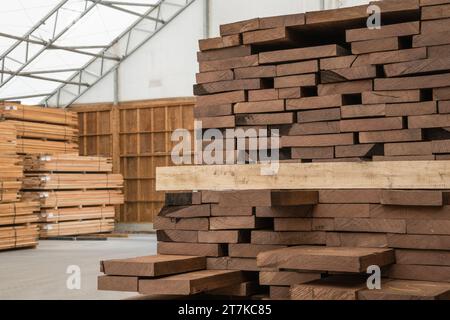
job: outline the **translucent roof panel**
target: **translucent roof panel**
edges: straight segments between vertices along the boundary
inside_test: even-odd
[[[4,60],[3,78],[0,82],[0,100],[18,97],[47,94],[53,92],[61,83],[55,80],[66,80],[78,69],[84,66],[92,57],[89,53],[95,54],[99,52],[140,17],[130,11],[143,15],[149,9],[151,4],[156,4],[157,0],[116,0],[112,1],[78,0],[2,0],[2,5],[0,9],[0,50],[1,64]],[[29,37],[29,41],[24,41],[9,53],[7,51],[41,21],[47,17],[59,4],[60,9],[48,18],[45,24],[39,26]],[[27,99],[20,99],[22,103],[31,104],[39,103],[43,97],[38,96]],[[34,59],[30,59],[42,51],[46,44],[60,34],[62,35],[52,44],[52,48],[44,51]],[[74,52],[69,49],[74,49],[85,53]],[[24,67],[24,62],[32,60]],[[18,75],[14,74],[19,70]]]

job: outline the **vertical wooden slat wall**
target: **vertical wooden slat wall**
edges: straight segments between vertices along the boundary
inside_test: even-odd
[[[153,222],[153,218],[158,212],[164,202],[164,194],[155,190],[155,168],[159,166],[168,166],[172,165],[170,153],[174,144],[171,140],[171,134],[175,129],[182,128],[192,131],[194,123],[193,110],[195,98],[176,98],[175,99],[153,100],[120,103],[119,105],[107,104],[76,105],[71,108],[78,112],[80,130],[80,154],[85,155],[97,155],[113,157],[114,170],[123,174],[125,181],[125,204],[121,206],[117,216],[119,222],[136,223]]]

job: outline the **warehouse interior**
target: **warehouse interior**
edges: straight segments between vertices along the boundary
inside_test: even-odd
[[[115,0],[37,0],[35,4],[9,0],[0,13],[0,43],[0,300],[98,300],[196,298],[295,300],[365,300],[450,299],[450,103],[450,0]],[[190,150],[181,166],[175,163],[173,152],[180,142],[172,137],[179,129],[190,135],[188,146],[219,140],[230,130],[256,130],[255,151],[246,135],[243,141],[248,150],[237,150],[239,137],[233,136],[211,152]],[[378,288],[369,287],[369,269],[379,273]],[[208,155],[217,160],[221,153],[234,160],[230,163],[209,163]],[[225,149],[227,141],[233,139],[233,149]]]

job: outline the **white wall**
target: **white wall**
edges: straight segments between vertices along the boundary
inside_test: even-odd
[[[198,39],[204,38],[206,20],[205,15],[205,0],[197,0],[159,33],[124,62],[119,69],[119,101],[126,101],[186,96],[192,96],[192,86],[195,81],[195,73],[199,71],[196,56],[198,48]],[[218,36],[220,24],[258,17],[297,13],[320,10],[322,2],[321,0],[210,0],[209,21],[209,37]],[[110,102],[114,100],[113,90],[114,86],[113,75],[111,74],[84,94],[76,103]],[[368,3],[370,0],[323,0],[324,7],[327,9]]]

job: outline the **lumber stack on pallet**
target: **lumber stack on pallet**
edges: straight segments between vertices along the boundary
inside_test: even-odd
[[[61,155],[24,156],[25,177],[23,184],[24,199],[39,201],[41,209],[39,219],[41,231],[39,235],[43,238],[58,236],[75,235],[109,232],[114,230],[114,205],[122,204],[124,200],[122,191],[123,185],[123,177],[119,174],[112,174],[111,159],[100,157],[84,157],[76,155],[65,154]]]
[[[382,28],[373,30],[367,28],[367,5],[335,10],[248,20],[221,26],[221,37],[201,41],[198,56],[200,68],[194,90],[197,100],[195,115],[205,129],[213,128],[223,130],[231,128],[280,130],[280,158],[289,162],[343,162],[328,164],[280,164],[280,175],[263,176],[258,165],[228,166],[192,166],[159,170],[159,190],[181,191],[166,194],[166,204],[155,221],[159,255],[193,255],[206,258],[206,270],[245,272],[259,281],[255,284],[267,288],[271,299],[326,300],[419,299],[450,299],[450,209],[448,184],[433,174],[432,178],[413,173],[411,179],[404,173],[436,164],[447,173],[450,159],[450,121],[448,104],[450,100],[450,43],[447,11],[450,1],[400,0],[372,2],[381,8]],[[379,266],[382,276],[382,290],[369,290],[367,283],[369,266]],[[109,291],[119,287],[124,278],[108,278]],[[405,162],[361,163],[353,162],[405,160]],[[249,160],[255,161],[247,149]],[[352,168],[358,169],[352,177]]]
[[[6,120],[16,127],[18,139],[16,149],[17,153],[22,154],[47,154],[70,153],[78,152],[78,140],[77,117],[76,113],[64,109],[52,108],[46,108],[34,106],[27,106],[14,103],[5,103],[0,104],[0,119]]]
[[[447,25],[448,1],[420,2],[416,0],[372,2],[381,8],[382,29],[369,30],[366,25],[368,16],[367,5],[342,9],[284,16],[254,19],[221,26],[221,37],[200,40],[199,67],[194,93],[198,97],[194,116],[203,123],[203,128],[231,128],[280,130],[280,159],[300,162],[387,160],[441,160],[450,158],[450,61],[450,54]],[[250,160],[255,161],[255,155],[249,154]]]
[[[33,247],[37,245],[37,240],[38,232],[36,224],[37,220],[36,212],[39,208],[37,202],[24,201],[20,199],[20,191],[22,183],[23,173],[23,169],[22,162],[16,154],[16,147],[17,139],[15,126],[11,123],[0,121],[0,250],[28,247]]]
[[[447,270],[450,266],[450,246],[448,242],[450,215],[447,191],[361,190],[279,191],[275,190],[239,191],[210,191],[166,193],[166,204],[155,221],[159,255],[193,255],[205,258],[207,270],[231,270],[244,272],[251,278],[250,285],[269,292],[270,299],[330,300],[415,299],[450,299],[450,283]],[[374,265],[380,267],[383,277],[381,290],[374,292],[367,287],[367,269]],[[114,290],[127,285],[124,278],[101,277],[99,289]],[[182,294],[172,289],[164,292],[169,295]],[[247,298],[254,293],[248,292]]]
[[[206,270],[206,257],[194,256],[162,255],[126,259],[103,261],[101,263],[101,272],[105,273],[98,278],[98,290],[137,292],[148,295],[167,295],[172,297],[179,296],[189,296],[201,294],[207,294],[225,296],[242,294],[242,292],[250,292],[251,288],[249,280],[249,275],[241,271],[225,270]]]

